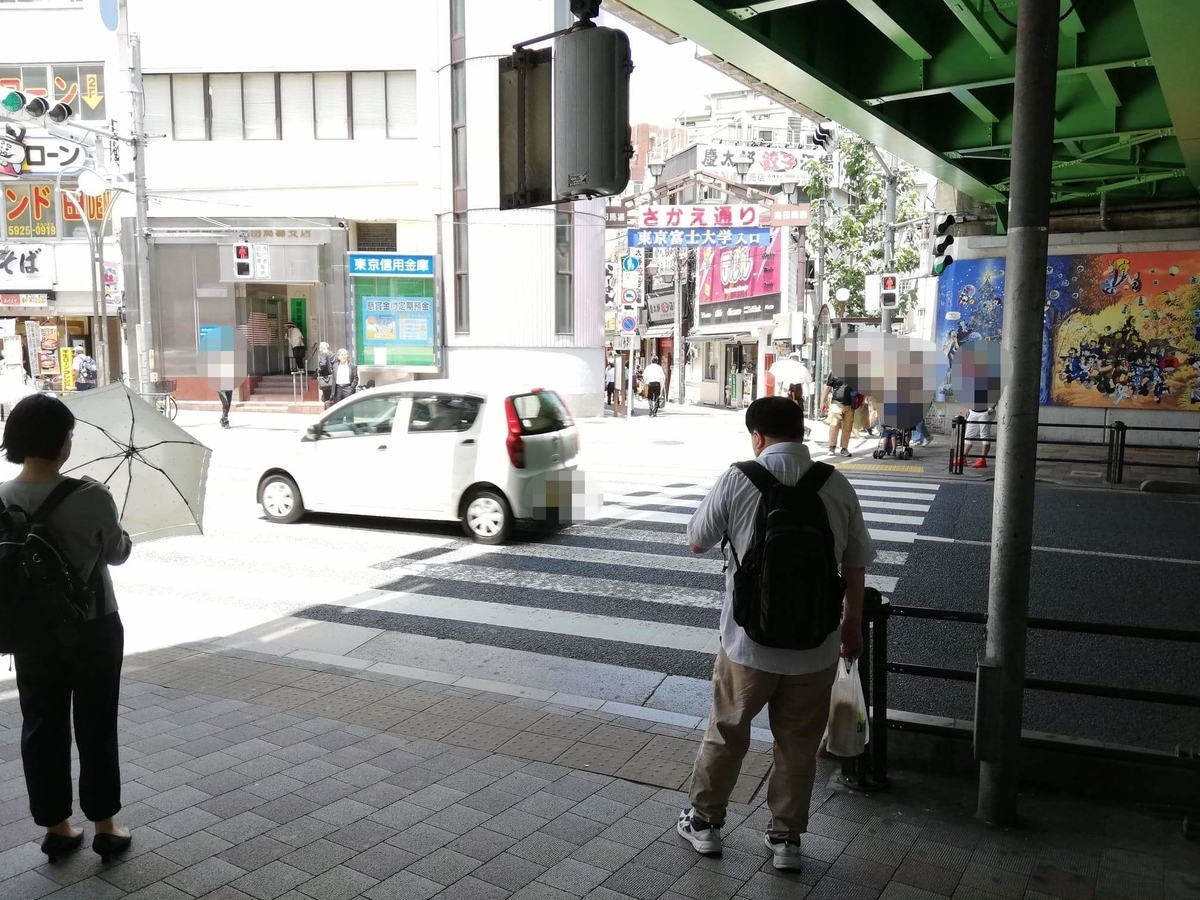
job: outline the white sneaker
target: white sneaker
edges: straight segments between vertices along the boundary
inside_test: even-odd
[[[773,853],[773,866],[778,870],[796,871],[801,869],[802,865],[801,847],[799,842],[775,841],[768,835],[764,835],[764,845]]]
[[[702,855],[721,854],[723,845],[719,826],[713,826],[697,827],[692,808],[681,811],[677,824],[677,833],[690,842],[695,850]]]

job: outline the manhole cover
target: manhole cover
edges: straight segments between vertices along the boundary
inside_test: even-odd
[[[682,445],[686,442],[681,441],[663,440],[658,440],[658,441],[651,442],[656,445],[662,445],[669,446]]]

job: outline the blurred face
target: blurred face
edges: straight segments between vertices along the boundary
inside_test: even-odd
[[[338,361],[344,363],[348,361],[348,352],[345,350],[340,350],[337,355]]]
[[[752,447],[753,453],[756,458],[760,455],[767,445],[767,442],[763,435],[756,431],[750,433]]]

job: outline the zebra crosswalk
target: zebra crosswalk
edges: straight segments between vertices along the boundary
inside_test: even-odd
[[[647,471],[634,478],[626,471],[600,480],[606,489],[599,518],[546,534],[535,533],[513,544],[489,547],[456,540],[377,564],[390,578],[376,590],[306,608],[300,617],[378,629],[389,637],[368,642],[356,655],[369,654],[375,646],[387,648],[386,660],[424,668],[457,671],[485,657],[488,678],[612,700],[670,707],[646,694],[646,685],[707,680],[719,645],[717,628],[724,594],[723,562],[718,550],[696,555],[686,547],[685,526],[716,478],[710,472],[672,473],[667,484]],[[919,530],[937,498],[938,483],[851,476],[879,555],[868,571],[867,584],[887,594],[895,590]],[[594,685],[575,663],[603,664],[608,680]],[[620,685],[619,670],[636,670],[627,690]]]

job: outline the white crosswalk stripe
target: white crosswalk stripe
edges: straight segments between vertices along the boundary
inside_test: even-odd
[[[719,641],[717,626],[724,595],[725,566],[718,550],[693,555],[686,545],[686,525],[715,480],[714,472],[663,473],[651,466],[611,466],[609,471],[589,472],[605,497],[599,518],[493,548],[455,539],[380,564],[395,580],[354,600],[310,607],[308,617],[390,631],[420,663],[449,648],[488,645],[515,658],[527,659],[530,671],[556,671],[554,659],[588,660],[686,680],[707,678]],[[878,554],[866,577],[866,584],[887,595],[896,589],[918,534],[938,497],[939,483],[851,477]],[[491,671],[487,677],[527,684],[532,674]]]

